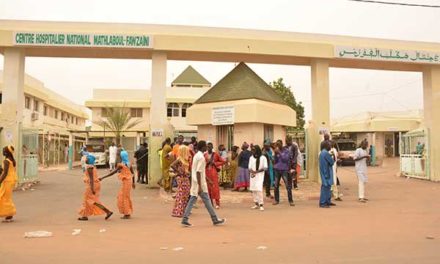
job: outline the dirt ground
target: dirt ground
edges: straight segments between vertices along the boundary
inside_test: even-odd
[[[219,227],[213,227],[203,205],[194,210],[190,220],[195,226],[191,228],[180,227],[180,219],[170,217],[172,201],[166,199],[156,190],[147,189],[140,184],[133,194],[135,212],[131,220],[121,220],[117,213],[107,222],[101,217],[93,218],[87,222],[78,222],[76,213],[81,203],[83,185],[80,170],[45,172],[41,177],[41,183],[31,190],[14,192],[14,197],[18,212],[15,223],[0,224],[0,263],[163,263],[384,263],[440,263],[440,184],[425,181],[395,177],[399,160],[387,160],[381,168],[369,168],[369,182],[366,189],[369,202],[365,204],[357,202],[357,181],[352,167],[343,167],[339,171],[344,197],[335,207],[328,209],[318,208],[317,193],[319,185],[302,183],[300,192],[293,194],[305,198],[297,201],[295,207],[289,207],[283,195],[281,205],[273,206],[267,202],[265,212],[251,210],[250,194],[235,193],[223,191],[223,208],[218,211],[219,216],[227,218],[227,225]],[[119,186],[115,176],[102,183],[102,200],[104,204],[116,211],[116,196]],[[43,230],[53,232],[53,237],[28,239],[23,238],[25,232]],[[72,236],[73,229],[81,229],[81,234]],[[102,176],[106,171],[100,170]]]

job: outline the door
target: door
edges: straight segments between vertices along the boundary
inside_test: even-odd
[[[228,151],[231,150],[234,144],[233,136],[234,132],[234,126],[232,125],[227,125],[223,126],[217,126],[217,132],[216,130],[217,136],[217,145],[223,144]]]

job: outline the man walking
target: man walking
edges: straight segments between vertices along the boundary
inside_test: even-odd
[[[365,198],[365,184],[368,180],[367,173],[367,162],[370,158],[371,157],[367,153],[368,142],[366,140],[362,141],[361,145],[356,151],[354,156],[355,164],[355,169],[358,179],[358,188],[359,202],[365,203],[365,202],[369,200]]]
[[[181,224],[186,227],[190,227],[193,225],[189,223],[189,217],[191,213],[192,209],[196,202],[199,195],[203,201],[205,206],[209,213],[211,218],[214,225],[221,225],[225,223],[226,219],[219,219],[216,214],[212,205],[208,192],[205,169],[206,169],[206,161],[203,153],[207,150],[207,145],[205,141],[199,141],[197,146],[198,152],[193,158],[192,168],[191,173],[191,182],[190,199],[186,208],[184,214]]]
[[[114,142],[112,142],[110,147],[109,148],[109,163],[110,171],[113,171],[115,168],[117,153],[118,150]]]
[[[321,192],[320,196],[319,205],[322,208],[328,208],[337,204],[331,203],[331,187],[333,184],[333,165],[335,161],[332,157],[329,152],[331,149],[330,141],[323,141],[322,147],[324,148],[320,151],[319,160],[319,167],[321,179]]]
[[[286,187],[290,206],[294,206],[292,191],[292,178],[289,172],[290,166],[290,159],[291,161],[289,150],[287,147],[283,147],[283,144],[281,140],[277,140],[277,145],[275,151],[275,158],[274,156],[275,163],[274,167],[275,177],[274,188],[275,196],[275,200],[272,205],[278,205],[280,200],[279,187],[281,178],[282,178]]]
[[[286,139],[286,144],[289,151],[290,157],[290,168],[289,172],[291,179],[292,177],[293,184],[293,188],[298,191],[297,178],[297,170],[298,150],[298,146],[295,141],[295,143],[294,144],[291,136],[287,136]]]
[[[137,163],[138,177],[137,182],[143,184],[148,184],[147,172],[148,156],[148,151],[147,147],[148,147],[147,143],[143,143],[140,147],[135,153],[136,163]]]

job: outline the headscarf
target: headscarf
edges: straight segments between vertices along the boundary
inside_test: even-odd
[[[12,145],[8,145],[7,148],[7,149],[10,153],[10,154],[14,155],[14,149]]]
[[[270,140],[271,139],[266,139],[264,142],[265,147],[267,145],[271,146],[270,145],[272,144]]]
[[[249,148],[249,144],[246,142],[245,141],[242,145],[242,149],[246,149]]]
[[[129,156],[127,151],[125,150],[123,150],[120,152],[121,162],[128,167],[130,166]]]
[[[88,154],[86,157],[86,164],[90,165],[94,165],[95,163],[95,157],[92,155]]]

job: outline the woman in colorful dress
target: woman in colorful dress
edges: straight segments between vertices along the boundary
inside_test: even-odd
[[[213,144],[208,142],[207,146],[208,150],[205,154],[206,166],[206,177],[208,188],[208,193],[210,198],[213,205],[215,204],[215,208],[218,209],[220,208],[220,194],[219,183],[218,172],[224,163],[223,159],[215,152],[213,150]]]
[[[80,217],[77,219],[80,221],[87,221],[89,216],[101,215],[106,214],[105,220],[109,219],[113,213],[102,204],[99,199],[101,186],[96,167],[94,166],[95,162],[95,157],[91,155],[88,155],[86,161],[87,166],[84,175],[85,190],[84,194],[82,207],[79,212]]]
[[[170,168],[176,176],[177,186],[177,191],[175,199],[175,204],[172,213],[172,217],[183,217],[184,211],[187,205],[190,194],[191,183],[190,182],[190,162],[191,156],[189,146],[182,145],[179,147],[177,159],[171,164]]]
[[[3,148],[3,154],[5,158],[3,165],[3,170],[0,169],[0,217],[5,217],[4,222],[13,222],[13,217],[16,213],[16,209],[12,199],[13,190],[18,180],[16,172],[16,162],[13,155],[14,154],[14,150],[13,146],[8,146]]]
[[[134,173],[129,161],[129,156],[126,150],[122,150],[120,153],[121,163],[117,164],[116,169],[105,176],[101,178],[101,180],[105,178],[109,177],[119,172],[118,178],[121,182],[121,188],[118,194],[117,200],[117,204],[119,211],[122,215],[121,219],[130,219],[133,212],[133,207],[131,197],[131,189],[135,189],[135,184],[133,175]]]
[[[228,178],[230,182],[231,188],[234,188],[234,185],[236,178],[238,170],[238,151],[239,147],[237,146],[233,146],[231,151],[228,154],[228,163],[227,172]]]
[[[240,188],[243,188],[243,191],[247,191],[247,189],[249,186],[250,178],[248,166],[249,166],[249,160],[252,155],[251,151],[247,150],[249,149],[249,146],[245,141],[242,146],[242,150],[238,157],[238,174],[235,180],[234,190],[239,192]]]

